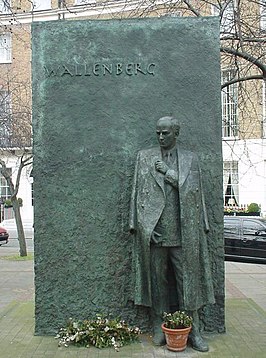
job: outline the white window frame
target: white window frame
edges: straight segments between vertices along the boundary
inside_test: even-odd
[[[265,139],[266,135],[266,81],[264,80],[263,79],[262,86],[262,115],[263,131],[263,136]]]
[[[10,199],[11,196],[10,189],[4,176],[0,173],[0,195],[1,201],[5,201],[6,199]],[[11,168],[7,168],[7,169],[10,173],[10,175],[12,175],[12,171]]]
[[[230,205],[232,205],[239,206],[239,174],[238,161],[224,161],[223,166],[223,188],[224,204],[225,206]]]
[[[5,120],[9,120],[11,113],[11,96],[9,92],[9,91],[1,89],[0,90],[0,119],[1,121]]]
[[[96,0],[75,0],[75,5],[88,5],[94,3],[96,3]]]
[[[222,134],[223,138],[237,138],[239,129],[238,122],[238,84],[234,83],[222,89],[221,97],[222,103]],[[235,75],[235,70],[229,69],[222,71],[222,84],[233,79]]]
[[[0,90],[0,146],[2,147],[6,147],[10,145],[11,135],[11,97],[9,92],[5,90]]]
[[[12,40],[11,33],[9,32],[7,33],[1,33],[0,36],[0,63],[11,63],[12,61]]]
[[[220,27],[221,33],[226,34],[231,34],[235,32],[234,23],[234,15],[235,5],[234,0],[231,0],[227,5],[223,12],[221,20]],[[211,5],[211,12],[213,16],[221,16],[220,10],[219,6]]]
[[[36,11],[49,10],[52,8],[51,4],[51,0],[33,0],[32,3],[32,11]]]
[[[7,14],[11,12],[11,0],[0,0],[0,15],[3,14]]]
[[[262,31],[266,31],[266,0],[261,0],[260,9],[260,28]]]

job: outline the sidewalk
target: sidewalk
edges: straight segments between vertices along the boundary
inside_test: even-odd
[[[46,337],[34,336],[33,267],[33,261],[20,262],[3,260],[4,251],[12,252],[6,248],[0,247],[0,291],[1,295],[0,316],[0,330],[1,334],[0,345],[0,358],[65,358],[69,357],[106,358],[178,358],[195,358],[199,357],[218,358],[266,358],[266,265],[257,265],[226,262],[226,324],[227,332],[223,334],[211,335],[206,336],[211,350],[207,353],[196,352],[189,347],[184,352],[176,353],[168,351],[165,347],[154,347],[149,336],[144,334],[141,338],[141,343],[137,343],[121,348],[119,353],[111,349],[80,348],[74,347],[65,348],[57,346],[57,341],[52,337]]]

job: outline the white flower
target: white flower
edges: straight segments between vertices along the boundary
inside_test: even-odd
[[[107,325],[104,329],[105,332],[108,332],[110,329]]]

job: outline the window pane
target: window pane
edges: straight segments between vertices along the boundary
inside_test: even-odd
[[[51,9],[51,0],[35,0],[31,3],[33,3],[33,10],[35,11]]]
[[[223,137],[234,137],[238,135],[238,129],[237,106],[237,83],[225,87],[222,91],[222,119]],[[222,72],[222,83],[227,82],[235,78],[235,70],[227,70]]]
[[[0,0],[0,14],[3,13],[3,14],[5,13],[9,13],[10,11],[11,1],[9,0]]]
[[[265,31],[266,29],[266,0],[261,0],[260,13],[260,26],[261,30]]]
[[[2,91],[4,90],[0,91],[0,146],[3,147],[10,145],[11,137],[11,104],[10,95],[8,91]]]
[[[0,197],[2,202],[3,202],[11,196],[10,190],[7,183],[5,178],[0,174]],[[11,175],[11,169],[8,169],[9,174]]]
[[[1,34],[0,37],[0,62],[3,63],[11,62],[11,34],[9,33],[5,33],[7,34]]]
[[[224,9],[221,21],[221,32],[228,33],[230,33],[234,32],[234,5],[233,1],[234,0],[230,1]]]
[[[261,232],[265,233],[265,231],[266,231],[264,226],[257,222],[249,220],[245,220],[243,223],[243,231],[244,235],[250,235],[255,236],[258,232],[262,233]]]
[[[227,233],[232,233],[237,234],[239,231],[239,221],[233,220],[229,220],[227,219],[224,223],[224,232]]]
[[[224,162],[223,173],[223,177],[224,199],[224,204],[225,206],[230,205],[239,205],[239,183],[238,166],[238,162],[234,161],[231,162],[227,161],[229,162]]]

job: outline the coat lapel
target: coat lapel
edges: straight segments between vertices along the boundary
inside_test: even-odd
[[[178,148],[177,151],[178,162],[179,172],[179,189],[183,185],[185,181],[189,174],[191,166],[192,161],[192,157],[191,153],[180,148]]]
[[[155,162],[158,160],[162,160],[162,157],[160,147],[158,148],[153,148],[153,150],[150,157],[146,159],[150,160],[149,161],[149,163],[147,163],[150,167],[150,172],[151,174],[154,178],[157,183],[160,187],[164,194],[164,176],[155,169]]]
[[[189,174],[192,162],[193,157],[192,157],[191,153],[180,148],[177,148],[178,167],[179,179],[179,187],[183,187],[182,186],[186,180]],[[153,148],[147,157],[146,156],[147,165],[150,169],[150,173],[154,178],[157,183],[160,187],[163,192],[165,192],[164,187],[164,176],[158,172],[155,168],[155,164],[156,160],[162,160],[162,157],[160,147],[156,148]]]

